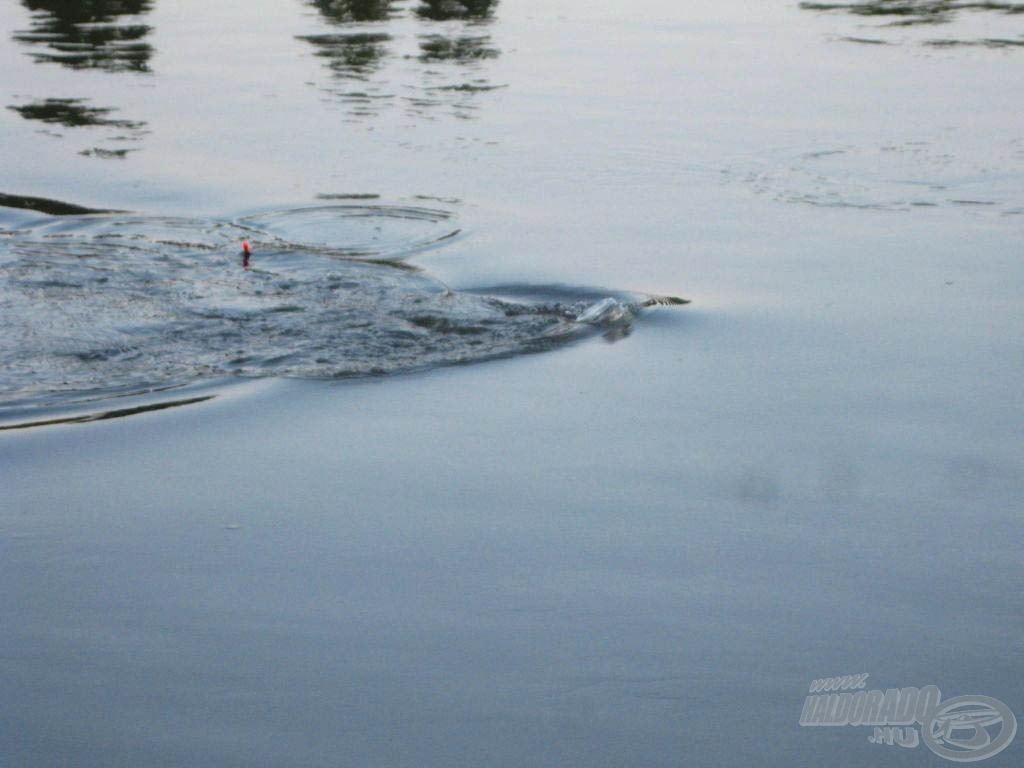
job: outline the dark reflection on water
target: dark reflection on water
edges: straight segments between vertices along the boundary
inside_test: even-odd
[[[448,37],[436,34],[422,37],[420,44],[421,52],[420,59],[425,62],[434,61],[452,61],[458,63],[468,63],[483,59],[496,58],[500,53],[490,45],[490,36],[475,36]]]
[[[1024,37],[1016,39],[992,38],[986,38],[975,40],[938,39],[925,41],[925,45],[932,47],[939,48],[973,47],[983,47],[996,49],[1003,48],[1011,48],[1024,46]]]
[[[486,20],[492,17],[494,9],[497,5],[497,0],[425,0],[416,10],[417,15],[426,19],[441,21],[457,19]]]
[[[27,119],[59,124],[69,127],[98,126],[106,126],[137,130],[145,126],[144,122],[111,118],[107,116],[116,111],[114,107],[89,107],[84,99],[66,98],[51,98],[19,106],[8,107]]]
[[[834,11],[848,13],[874,23],[876,29],[925,27],[954,24],[963,12],[984,12],[1006,16],[1024,16],[1024,3],[1000,2],[958,2],[954,0],[871,0],[863,2],[840,3],[826,2],[800,2],[799,7],[805,10],[830,12]],[[1024,34],[1019,38],[998,37],[966,39],[951,38],[920,40],[925,46],[949,48],[963,46],[971,47],[1010,48],[1024,45]],[[875,44],[889,41],[847,35],[843,39],[849,42]]]
[[[138,142],[145,133],[146,122],[111,117],[118,110],[113,107],[91,107],[85,99],[75,98],[50,98],[19,105],[9,105],[9,109],[18,113],[21,117],[51,125],[58,125],[73,129],[107,129],[102,140],[116,143],[113,147],[90,147],[79,152],[83,155],[109,159],[123,159],[135,148],[122,146],[126,142]]]
[[[152,10],[152,0],[92,0],[86,3],[67,0],[22,0],[23,5],[32,12],[31,29],[13,31],[12,40],[30,47],[29,55],[37,62],[44,64],[55,63],[74,70],[93,70],[110,73],[150,73],[150,63],[154,50],[147,39],[153,27],[138,23],[124,23],[123,16],[134,20]],[[107,159],[123,159],[137,147],[124,146],[124,142],[138,142],[145,133],[145,122],[111,116],[118,108],[91,106],[87,98],[44,98],[7,106],[28,120],[75,129],[104,129],[103,142],[115,142],[114,146],[90,146],[79,151],[81,155]]]
[[[891,23],[898,25],[949,23],[958,11],[969,10],[993,11],[1014,14],[1024,13],[1024,3],[986,2],[958,2],[950,0],[875,0],[874,1],[847,3],[811,2],[801,2],[800,7],[809,10],[842,10],[856,15],[872,17],[899,17]]]
[[[79,215],[109,213],[124,213],[120,211],[103,209],[94,209],[53,199],[9,194],[0,192],[0,206],[17,209],[36,211],[56,216],[67,215]]]
[[[338,24],[357,22],[382,21],[394,17],[393,0],[311,0],[310,4],[317,8],[326,19]]]
[[[318,10],[333,31],[297,36],[314,47],[316,56],[323,59],[332,76],[331,82],[319,86],[330,98],[347,106],[347,115],[356,122],[374,117],[402,103],[410,116],[431,119],[441,110],[460,118],[473,117],[477,95],[501,87],[489,82],[480,68],[480,63],[500,56],[489,35],[479,33],[481,24],[492,20],[496,3],[490,0],[470,2],[426,2],[412,9],[389,2],[314,2],[309,3]],[[418,21],[423,32],[414,36],[405,32],[410,17]],[[406,22],[401,26],[387,24],[393,21]],[[352,31],[337,32],[338,26]]]
[[[403,3],[392,0],[305,0],[308,7],[315,9],[321,25],[298,37],[325,66],[329,77],[317,85],[328,101],[343,104],[350,122],[363,123],[389,110],[402,109],[407,116],[428,121],[444,115],[466,119],[474,117],[483,94],[501,87],[487,78],[487,62],[501,55],[487,31],[499,4],[493,0],[431,0]],[[98,71],[116,75],[150,73],[155,50],[150,41],[154,28],[144,21],[155,6],[154,0],[21,0],[31,16],[27,29],[12,30],[11,37],[33,60],[44,65],[56,64],[77,71]],[[45,125],[106,134],[77,150],[84,156],[121,160],[139,148],[146,122],[120,117],[115,106],[91,103],[92,93],[71,91],[70,95],[24,94],[19,102],[6,105],[22,117]],[[45,133],[62,136],[49,127]]]
[[[472,118],[477,107],[474,100],[476,94],[501,87],[491,83],[481,75],[467,80],[468,73],[480,74],[482,62],[500,55],[499,51],[491,45],[491,37],[487,35],[451,35],[435,34],[421,35],[419,61],[427,65],[422,73],[422,87],[420,93],[407,99],[410,112],[427,117],[439,106],[446,107],[457,117],[465,119]]]
[[[103,159],[125,159],[129,153],[136,150],[127,148],[119,148],[113,149],[101,147],[94,147],[82,150],[78,154],[89,157],[95,157]]]
[[[364,80],[374,71],[379,69],[388,52],[387,48],[384,44],[391,40],[391,36],[385,33],[351,33],[347,34],[329,34],[300,36],[299,38],[316,46],[316,55],[327,60],[327,66],[340,78]]]
[[[386,83],[372,82],[372,77],[382,69],[391,55],[389,47],[392,38],[390,34],[382,32],[350,32],[304,35],[297,38],[314,46],[316,56],[324,60],[335,81],[322,89],[331,97],[347,105],[349,116],[358,119],[373,116],[395,97],[385,89]],[[354,80],[362,84],[356,89],[351,88]]]
[[[30,30],[15,31],[12,36],[15,41],[32,46],[31,56],[39,62],[54,63],[74,69],[96,69],[112,72],[150,72],[149,63],[153,53],[153,47],[145,40],[153,28],[144,24],[119,24],[119,17],[140,15],[150,12],[152,5],[151,0],[91,0],[87,2],[76,2],[72,0],[22,0],[23,5],[34,14]]]

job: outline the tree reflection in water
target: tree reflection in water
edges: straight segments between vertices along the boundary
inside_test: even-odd
[[[497,4],[497,0],[423,0],[422,4],[416,9],[416,14],[422,18],[438,21],[444,21],[456,19],[479,20],[485,20],[490,19]]]
[[[33,16],[30,29],[13,32],[13,40],[33,47],[30,54],[35,60],[44,63],[55,63],[73,69],[96,69],[109,72],[124,72],[145,73],[150,71],[149,63],[154,49],[146,40],[152,30],[149,25],[138,23],[121,23],[122,17],[137,17],[148,13],[152,6],[152,0],[92,0],[85,2],[70,0],[21,0]]]
[[[481,25],[491,21],[497,3],[493,0],[426,0],[407,13],[388,0],[309,0],[333,31],[299,36],[301,40],[314,46],[316,56],[324,60],[333,77],[321,90],[347,107],[348,117],[357,122],[373,117],[398,103],[405,103],[409,115],[431,119],[441,109],[461,118],[473,117],[476,94],[496,88],[480,72],[480,62],[498,57],[501,53],[491,43],[491,37],[480,32]],[[399,25],[388,23],[412,17],[420,22],[424,31],[413,39],[398,34]],[[410,42],[415,44],[414,52],[408,50]]]
[[[394,17],[394,0],[311,0],[311,4],[315,6],[326,20],[338,24],[358,23],[363,22],[384,21]]]
[[[29,29],[12,31],[12,40],[28,48],[28,55],[35,61],[44,65],[55,64],[77,71],[89,70],[118,74],[149,74],[154,49],[147,40],[153,28],[138,21],[152,9],[152,0],[92,0],[88,2],[76,2],[72,0],[21,0],[32,15]],[[114,146],[94,146],[81,150],[80,154],[93,157],[122,159],[135,149],[124,146],[124,142],[138,142],[145,133],[145,122],[111,117],[118,108],[91,106],[85,97],[38,99],[8,106],[23,118],[72,129],[104,130],[101,141],[114,142]]]
[[[485,63],[501,54],[485,31],[499,4],[494,0],[419,0],[418,4],[403,4],[394,0],[305,0],[326,27],[297,37],[314,48],[312,54],[323,61],[331,78],[319,87],[332,100],[346,105],[348,118],[361,123],[401,103],[411,117],[433,119],[439,112],[470,119],[478,107],[479,94],[498,88],[486,78]],[[27,55],[40,64],[119,75],[151,75],[153,27],[146,22],[155,0],[21,0],[31,16],[27,29],[13,30],[11,39],[26,49]],[[72,97],[29,98],[7,106],[25,119],[72,129],[106,130],[101,141],[116,142],[113,146],[93,146],[81,152],[92,157],[123,158],[136,147],[126,148],[122,142],[138,142],[145,133],[145,122],[111,117],[118,107],[90,105],[90,93],[80,95],[72,91]],[[410,20],[419,28],[410,34]]]
[[[884,36],[879,38],[851,35],[841,38],[848,42],[871,44],[896,44],[908,39],[932,48],[982,47],[1006,49],[1024,46],[1024,2],[973,1],[967,0],[864,0],[860,2],[800,2],[799,7],[804,10],[850,14],[859,20],[859,27],[867,27]],[[968,36],[958,34],[957,22],[969,13],[979,19],[984,15],[998,19],[998,36],[978,37],[975,30]],[[941,28],[952,33],[938,39],[926,30]],[[1017,23],[1016,37],[1006,35],[1009,25]],[[901,32],[901,39],[887,37],[895,29]],[[925,37],[914,37],[921,30]]]

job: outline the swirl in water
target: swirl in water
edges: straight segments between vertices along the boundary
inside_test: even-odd
[[[0,339],[0,404],[15,408],[71,402],[231,375],[333,377],[386,374],[549,349],[596,328],[617,336],[626,332],[640,306],[682,301],[561,289],[539,291],[510,287],[484,294],[452,291],[431,276],[402,262],[402,258],[454,236],[450,214],[425,208],[337,205],[271,212],[231,222],[118,214],[46,216],[7,211],[0,216],[0,323],[7,330]],[[252,254],[243,269],[241,242],[252,243]]]

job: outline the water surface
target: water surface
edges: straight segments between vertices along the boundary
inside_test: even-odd
[[[7,331],[29,323],[107,358],[69,362],[69,375],[141,352],[168,365],[147,333],[191,323],[175,346],[186,366],[204,349],[214,377],[238,367],[271,373],[309,364],[318,338],[337,339],[400,369],[400,376],[223,380],[44,413],[77,421],[0,432],[0,760],[19,765],[287,766],[466,765],[926,766],[947,762],[927,750],[869,742],[870,729],[798,725],[811,680],[867,672],[869,688],[939,685],[944,696],[991,695],[1024,717],[1022,577],[1021,212],[1024,207],[1020,14],[1004,3],[562,2],[267,2],[235,6],[157,0],[143,4],[0,4],[3,173],[4,243],[4,349],[44,350]],[[634,333],[564,345],[562,330],[605,336],[585,321],[636,294],[691,297],[686,309],[641,315]],[[442,332],[467,321],[488,347],[558,338],[550,354],[498,356],[473,365],[439,366],[475,336]],[[407,370],[393,331],[429,341],[429,365]],[[332,323],[348,280],[363,290],[358,316]],[[379,341],[371,355],[350,320],[368,316]],[[983,766],[1019,766],[1021,737]],[[431,321],[419,327],[404,294],[421,299]],[[240,261],[239,235],[256,244],[248,272]]]
[[[11,329],[0,346],[0,407],[44,406],[159,390],[230,376],[276,376],[323,378],[381,375],[547,350],[598,330],[609,338],[627,335],[638,312],[645,306],[686,303],[675,298],[615,295],[564,286],[537,300],[530,286],[503,286],[504,299],[480,291],[458,294],[405,259],[458,235],[448,211],[423,207],[348,203],[254,213],[233,221],[154,217],[113,213],[41,218],[12,215],[0,244],[0,325]],[[74,205],[8,196],[8,202],[54,211],[75,209]]]

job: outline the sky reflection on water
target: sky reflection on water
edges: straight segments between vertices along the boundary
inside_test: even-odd
[[[4,156],[2,253],[26,301],[10,310],[7,328],[55,318],[36,298],[51,295],[75,321],[55,322],[51,337],[81,336],[83,313],[106,319],[80,363],[144,353],[155,323],[191,319],[227,344],[237,330],[243,351],[227,363],[272,369],[294,363],[273,352],[245,360],[248,343],[316,341],[304,317],[361,337],[357,324],[390,306],[383,328],[433,339],[443,355],[530,320],[517,315],[475,332],[488,297],[547,303],[536,287],[616,286],[695,299],[687,310],[653,313],[623,342],[566,344],[553,353],[356,382],[280,382],[128,418],[0,432],[0,710],[0,755],[17,765],[284,767],[324,765],[749,766],[928,764],[928,752],[872,745],[854,728],[801,728],[797,722],[810,679],[866,671],[881,687],[938,684],[946,695],[987,694],[1024,713],[1024,629],[1019,609],[1023,485],[1020,214],[1024,214],[1023,84],[1014,47],[924,45],[925,40],[1014,39],[1020,15],[963,9],[941,24],[886,27],[889,17],[740,0],[520,1],[482,8],[406,1],[387,6],[263,0],[258,5],[161,0],[122,24],[151,24],[149,73],[70,67],[32,57],[48,47],[11,38],[33,25],[26,5],[0,2],[0,71],[6,87],[0,112]],[[418,272],[335,259],[335,249],[377,248],[411,242]],[[77,153],[130,130],[108,121],[146,122],[140,151],[107,163]],[[326,315],[354,275],[374,286],[347,326]],[[308,37],[382,35],[368,60],[329,37],[330,56]],[[111,284],[148,292],[118,309],[102,291]],[[477,39],[498,55],[438,57]],[[257,247],[247,272],[236,241],[243,234]],[[1020,764],[1019,738],[991,767]],[[63,202],[133,212],[99,216]],[[183,327],[183,347],[204,338]],[[402,297],[431,291],[418,308]],[[451,212],[411,218],[417,207]]]
[[[482,61],[500,56],[489,34],[481,32],[482,26],[492,20],[497,3],[486,0],[475,2],[456,2],[445,0],[414,6],[410,17],[390,2],[347,3],[312,2],[328,24],[347,31],[302,35],[298,39],[312,44],[331,72],[332,80],[319,86],[326,95],[346,106],[348,117],[357,121],[372,118],[397,105],[404,105],[407,116],[434,119],[438,110],[462,118],[473,118],[477,93],[495,89],[480,67]],[[409,27],[409,19],[420,19],[420,25]],[[410,70],[409,62],[425,65]]]
[[[488,34],[478,31],[493,18],[497,3],[489,0],[466,2],[447,0],[404,6],[391,0],[310,0],[308,4],[317,11],[319,31],[294,36],[312,47],[312,55],[324,62],[330,77],[316,85],[327,98],[344,106],[349,121],[366,121],[397,105],[404,105],[406,116],[433,120],[440,112],[466,119],[474,117],[477,95],[498,87],[488,81],[480,64],[501,55]],[[44,0],[23,0],[22,4],[31,14],[28,27],[13,30],[11,38],[33,61],[45,65],[59,65],[78,72],[156,76],[156,88],[160,88],[159,69],[153,65],[154,53],[153,0],[110,0],[84,4]],[[23,95],[8,107],[25,119],[71,129],[104,128],[109,130],[91,133],[97,143],[78,150],[81,156],[123,159],[140,148],[147,121],[110,117],[119,107],[92,105],[94,85],[83,80],[77,95]],[[54,137],[66,135],[45,128]]]

